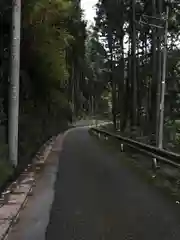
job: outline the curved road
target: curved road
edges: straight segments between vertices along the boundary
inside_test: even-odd
[[[65,138],[62,151],[59,158],[59,165],[57,165],[57,176],[54,188],[55,192],[54,199],[52,206],[44,239],[49,240],[146,240],[180,240],[180,211],[178,205],[172,203],[163,196],[152,186],[147,184],[135,174],[132,170],[121,164],[119,157],[115,154],[113,155],[97,143],[88,133],[87,128],[78,128],[70,131]],[[19,240],[39,240],[44,238],[32,236],[32,230],[28,237],[16,238],[14,234],[8,239]],[[19,228],[17,224],[16,233],[22,231],[22,223],[20,222]],[[27,216],[23,216],[20,221],[25,222]],[[41,206],[46,211],[51,208],[43,207],[43,203]]]

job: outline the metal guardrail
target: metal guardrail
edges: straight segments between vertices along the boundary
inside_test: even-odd
[[[153,162],[154,168],[158,168],[157,162],[156,159],[160,160],[158,161],[163,161],[164,163],[169,164],[177,168],[180,168],[180,155],[163,149],[160,149],[156,147],[139,142],[116,134],[110,132],[105,130],[101,130],[93,127],[89,130],[99,135],[100,133],[106,137],[112,137],[115,139],[119,140],[121,143],[121,150],[123,150],[124,149],[123,144],[127,145],[132,148],[136,150],[137,150],[145,155],[149,156],[153,158],[152,160]]]

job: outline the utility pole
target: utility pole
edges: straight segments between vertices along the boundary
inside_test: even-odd
[[[169,11],[169,7],[167,4],[166,8],[166,12],[165,27],[164,40],[163,57],[162,75],[161,90],[160,108],[159,125],[158,143],[158,147],[161,148],[163,148],[163,137],[164,119],[164,108],[165,90],[166,73],[167,53],[167,44],[168,38],[167,40],[168,26],[168,21]]]
[[[12,7],[12,35],[11,56],[11,68],[10,79],[9,100],[9,110],[8,129],[9,129],[8,133],[9,155],[9,159],[13,166],[16,167],[18,163],[18,130],[19,108],[19,88],[20,66],[20,42],[21,20],[21,0],[13,0]]]
[[[156,145],[158,148],[159,134],[159,129],[160,111],[161,91],[162,73],[162,49],[161,49],[163,38],[163,34],[164,26],[162,26],[162,10],[163,8],[162,3],[163,5],[162,0],[158,0],[157,2],[157,6],[158,18],[159,18],[158,23],[161,28],[158,27],[157,30],[157,37],[158,35],[157,42],[157,70],[156,68],[157,74],[157,80],[156,99],[156,122],[155,120],[156,126],[155,136],[156,138]]]

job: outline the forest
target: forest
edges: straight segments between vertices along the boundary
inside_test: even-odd
[[[53,136],[68,128],[68,122],[72,121],[72,108],[77,116],[78,115],[80,99],[76,99],[76,109],[72,103],[72,99],[81,98],[83,98],[83,91],[81,88],[83,80],[83,74],[81,65],[84,61],[86,32],[85,28],[86,24],[82,19],[82,12],[79,1],[69,0],[55,0],[51,1],[47,0],[22,0],[21,29],[20,80],[19,133],[19,157],[19,163],[18,168],[22,169],[27,165],[32,157],[43,143]],[[9,170],[8,155],[8,130],[9,84],[11,47],[12,17],[12,1],[8,0],[0,0],[0,25],[1,32],[0,35],[0,100],[1,98],[0,113],[1,127],[0,131],[1,135],[0,154],[0,181],[3,181]]]
[[[118,0],[99,0],[96,6],[96,24],[94,30],[95,39],[101,44],[105,51],[103,67],[96,67],[102,75],[106,75],[105,81],[111,94],[112,112],[114,127],[129,137],[143,139],[141,140],[162,148],[174,148],[174,151],[178,150],[179,140],[179,119],[180,97],[179,93],[180,81],[180,6],[179,1],[159,0]]]

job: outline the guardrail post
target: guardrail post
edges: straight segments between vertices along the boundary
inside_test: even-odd
[[[157,160],[158,159],[154,158],[152,160],[152,167],[153,169],[157,169]]]
[[[156,176],[157,165],[157,161],[156,158],[153,158],[152,161],[152,169],[153,171],[152,178],[155,178]]]
[[[120,146],[121,146],[121,152],[124,152],[124,144],[122,142]]]
[[[152,177],[154,178],[156,175],[157,168],[158,170],[160,167],[157,162],[157,159],[154,157],[152,160],[152,168],[154,172],[154,175]]]
[[[160,167],[160,166],[156,158],[153,158],[153,162],[156,169],[159,169]]]

